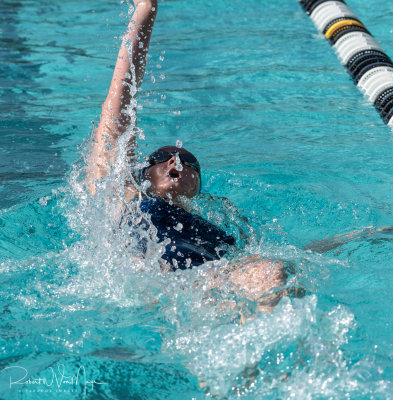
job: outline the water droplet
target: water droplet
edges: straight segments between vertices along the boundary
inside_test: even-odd
[[[174,225],[174,229],[178,231],[181,231],[183,229],[183,225],[179,222],[175,227]]]
[[[142,185],[142,189],[143,191],[147,191],[150,186],[151,186],[151,182],[150,181],[146,179],[146,180],[143,181]]]
[[[183,166],[180,159],[179,154],[180,153],[176,153],[175,169],[178,171],[182,171],[183,170]],[[176,180],[177,183],[177,178],[175,178]],[[177,147],[179,147],[178,145]]]
[[[139,139],[144,140],[145,140],[145,135],[143,129],[138,129],[138,135]]]
[[[46,206],[49,199],[50,201],[51,197],[49,196],[45,196],[47,197],[43,197],[39,199],[39,204],[42,206]]]
[[[156,81],[155,77],[152,75],[151,78],[152,83],[154,84]]]

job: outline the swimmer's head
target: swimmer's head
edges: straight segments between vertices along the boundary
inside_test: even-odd
[[[199,193],[201,188],[201,182],[200,167],[199,163],[194,155],[183,148],[178,148],[175,146],[163,146],[150,155],[148,160],[149,166],[144,168],[141,172],[141,180],[149,180],[151,185],[149,190],[153,195],[165,198],[176,198],[179,196],[183,196],[190,198]]]

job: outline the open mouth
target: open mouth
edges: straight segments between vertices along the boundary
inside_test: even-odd
[[[167,176],[173,179],[178,178],[176,179],[181,178],[181,176],[180,172],[173,167],[169,171],[168,169]]]

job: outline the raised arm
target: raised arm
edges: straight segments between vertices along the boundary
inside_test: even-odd
[[[88,179],[90,193],[95,194],[95,182],[108,174],[117,154],[118,138],[127,130],[131,122],[131,113],[129,108],[135,107],[134,101],[143,78],[150,39],[157,11],[157,0],[134,0],[135,11],[131,20],[119,51],[111,83],[107,97],[102,107],[102,112],[99,125],[94,135],[92,148],[88,163]],[[135,135],[132,135],[128,148],[132,150],[135,145]],[[133,57],[130,62],[129,53]]]

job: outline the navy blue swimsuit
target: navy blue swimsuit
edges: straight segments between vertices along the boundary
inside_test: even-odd
[[[144,197],[140,205],[141,210],[150,215],[152,223],[157,230],[158,241],[162,242],[167,239],[170,239],[170,243],[165,245],[165,253],[160,257],[171,265],[173,270],[191,268],[202,264],[207,261],[217,260],[223,256],[226,252],[228,247],[235,244],[235,239],[231,236],[227,235],[224,231],[199,216],[191,214],[182,208],[170,204],[161,198]],[[139,226],[148,229],[148,225],[146,220],[142,220]],[[144,243],[140,243],[146,252],[146,239]]]

